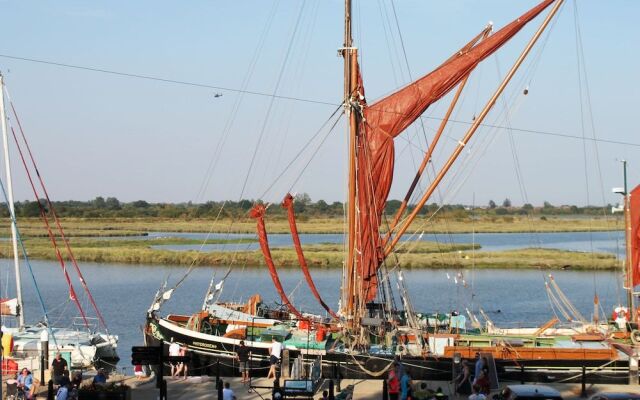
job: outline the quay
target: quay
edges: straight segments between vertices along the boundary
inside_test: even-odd
[[[204,377],[190,377],[186,380],[165,377],[167,384],[167,400],[182,400],[217,399],[217,395],[215,378],[203,376]],[[269,386],[273,386],[273,380],[264,378],[253,379],[252,384],[260,388],[252,389],[241,382],[239,377],[223,379],[224,383],[228,381],[238,400],[264,400],[272,398]],[[343,379],[340,386],[343,390],[353,384],[353,394],[350,398],[360,400],[382,400],[383,386],[383,380],[371,380]],[[159,391],[156,387],[155,379],[150,379],[143,381],[137,381],[135,377],[126,376],[119,379],[123,383],[132,387],[131,399],[140,400],[154,400],[158,398]],[[627,392],[640,393],[640,385],[588,384],[586,388],[588,397],[596,393],[605,391],[612,392]],[[565,400],[583,399],[581,383],[543,384],[559,391]],[[435,391],[439,386],[450,399],[461,400],[467,399],[467,396],[452,395],[452,385],[446,381],[425,381],[429,389]],[[328,390],[328,379],[312,398],[321,399],[323,390]],[[336,391],[336,398],[341,393]],[[500,392],[496,390],[492,394]]]

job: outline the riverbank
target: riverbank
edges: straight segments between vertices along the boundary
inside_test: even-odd
[[[398,262],[405,268],[412,269],[467,268],[502,268],[506,269],[529,268],[589,270],[612,270],[620,267],[619,262],[614,255],[603,253],[590,253],[550,249],[535,248],[499,251],[481,251],[480,245],[430,242],[412,242],[398,248],[396,255]],[[70,239],[76,259],[81,262],[114,263],[129,264],[203,266],[264,266],[264,258],[260,250],[245,250],[249,244],[254,244],[255,239],[210,239],[207,244],[231,244],[236,251],[220,251],[170,250],[165,247],[193,246],[198,249],[202,244],[202,240],[178,238],[157,238],[141,240],[104,238],[100,239],[92,239],[75,237]],[[303,246],[305,257],[310,267],[323,268],[341,268],[344,259],[343,246],[339,244],[315,244]],[[25,243],[30,258],[41,260],[56,260],[56,255],[47,239],[39,238],[26,238]],[[274,262],[279,268],[299,268],[297,254],[292,247],[273,247],[271,251]],[[7,258],[12,257],[12,251],[9,241],[0,247],[0,257]]]
[[[438,218],[428,221],[420,217],[414,222],[410,230],[417,230],[429,233],[488,233],[559,232],[610,231],[624,229],[624,222],[620,216],[587,218],[583,216],[576,215],[572,216],[495,216],[472,219]],[[238,221],[224,219],[216,221],[210,219],[148,218],[89,219],[65,218],[61,220],[66,233],[70,237],[100,236],[104,237],[145,235],[149,232],[207,232],[256,233],[255,221],[249,218]],[[344,233],[344,222],[342,218],[299,218],[298,223],[299,233]],[[34,218],[27,218],[19,220],[19,226],[24,236],[46,236],[46,232],[40,219]],[[267,216],[266,221],[268,233],[289,233],[289,225],[286,219],[274,219]],[[0,231],[9,236],[9,220],[0,222]]]

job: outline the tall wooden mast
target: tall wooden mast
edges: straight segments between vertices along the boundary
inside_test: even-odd
[[[357,286],[355,252],[356,244],[356,206],[357,202],[356,183],[356,160],[358,129],[357,116],[354,110],[352,99],[357,85],[357,49],[352,47],[351,16],[351,0],[345,0],[345,15],[344,44],[341,50],[344,61],[344,102],[345,112],[348,118],[349,154],[348,193],[347,202],[348,206],[347,213],[348,237],[347,258],[345,264],[345,278],[343,283],[342,312],[347,319],[352,318],[354,314],[356,284]]]

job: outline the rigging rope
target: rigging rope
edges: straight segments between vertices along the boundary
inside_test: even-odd
[[[20,156],[37,203],[38,205],[41,218],[45,225],[49,237],[55,250],[56,256],[59,262],[69,289],[70,298],[74,301],[82,317],[86,327],[89,327],[85,312],[77,297],[76,293],[67,270],[66,265],[52,230],[45,210],[39,198],[38,193],[29,170],[21,148],[15,134],[13,127],[11,128],[17,147]]]
[[[17,221],[15,215],[11,212],[11,208],[8,207],[9,203],[8,197],[2,180],[0,178],[0,187],[8,209],[12,224],[13,224],[16,230],[16,238],[20,245],[22,254],[29,271],[43,313],[44,321],[50,334],[53,339],[55,345],[57,346],[55,336],[49,325],[49,315],[41,292],[34,273],[19,229],[17,225]],[[24,313],[24,310],[20,310],[21,313]]]
[[[53,217],[59,233],[66,247],[67,253],[71,260],[83,288],[102,325],[108,333],[108,328],[104,319],[91,293],[77,262],[61,224],[50,198],[42,177],[40,173],[21,124],[20,120],[15,109],[13,102],[10,99],[10,105],[14,115],[31,162],[44,194],[49,210]],[[11,130],[25,168],[27,168],[17,137],[13,128]],[[37,195],[34,190],[35,197],[39,204]],[[29,178],[31,182],[30,173]]]

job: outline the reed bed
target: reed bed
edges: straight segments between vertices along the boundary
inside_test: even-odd
[[[599,253],[587,253],[537,248],[491,252],[481,251],[479,245],[420,242],[400,249],[388,262],[391,268],[397,260],[403,268],[418,269],[459,268],[526,268],[592,270],[610,270],[622,267],[614,255]],[[240,268],[244,266],[260,267],[265,265],[261,251],[220,251],[210,252],[188,251],[176,251],[152,247],[160,245],[199,245],[203,241],[178,238],[164,238],[141,240],[90,239],[77,237],[70,240],[76,259],[81,262],[113,263],[159,265],[236,266]],[[343,246],[339,244],[316,244],[303,247],[309,267],[322,268],[341,268],[344,258]],[[40,238],[26,238],[25,243],[30,259],[55,260],[56,255],[47,239]],[[294,248],[271,248],[274,262],[278,268],[298,268],[298,260]],[[238,248],[243,249],[242,243],[250,243],[254,239],[244,239],[222,240],[210,240],[208,243],[222,243],[239,244]],[[7,241],[0,248],[0,257],[8,258],[12,256],[11,244]]]
[[[409,231],[445,233],[485,233],[552,232],[606,231],[624,229],[620,219],[597,217],[588,218],[577,216],[544,216],[540,217],[514,216],[488,216],[471,220],[467,218],[462,219],[442,218],[427,221],[423,218],[418,218],[413,224]],[[256,229],[255,221],[249,218],[238,221],[224,220],[215,221],[208,219],[132,218],[95,219],[85,218],[64,218],[62,222],[66,235],[77,237],[99,236],[103,237],[140,235],[150,232],[208,232],[255,233]],[[298,222],[299,233],[344,233],[344,221],[340,218],[315,218],[311,219],[301,218]],[[47,236],[40,219],[29,218],[19,220],[20,231],[29,236]],[[266,217],[268,233],[289,233],[289,226],[287,220],[282,218],[272,218]],[[0,236],[10,235],[9,221],[2,221],[0,225]]]

